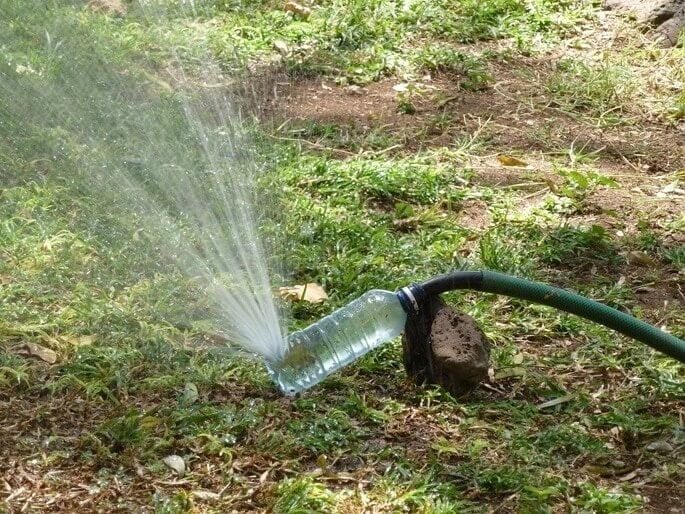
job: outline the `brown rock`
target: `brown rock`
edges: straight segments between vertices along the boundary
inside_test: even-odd
[[[655,28],[665,46],[672,46],[676,44],[680,33],[685,25],[685,0],[604,0],[604,7],[608,9],[629,12],[640,22]]]
[[[490,343],[472,318],[445,304],[439,297],[428,299],[421,307],[421,315],[408,321],[403,338],[405,368],[408,374],[417,381],[441,385],[452,394],[461,395],[470,390],[487,377],[489,364]]]

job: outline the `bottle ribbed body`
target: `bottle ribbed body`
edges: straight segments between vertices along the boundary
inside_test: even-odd
[[[357,359],[369,351],[397,337],[404,328],[407,316],[396,294],[392,292],[380,290],[371,290],[352,302],[303,330],[292,333],[287,339],[287,347],[284,357],[276,362],[267,362],[267,367],[273,380],[285,394],[292,395],[313,386],[332,373]]]

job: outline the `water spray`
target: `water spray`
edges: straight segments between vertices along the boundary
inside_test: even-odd
[[[460,271],[439,276],[420,283],[409,285],[396,292],[372,290],[305,329],[293,333],[286,339],[286,348],[282,358],[267,362],[267,367],[273,380],[286,395],[293,395],[314,386],[329,375],[354,361],[369,351],[400,336],[408,320],[424,315],[422,308],[426,301],[448,291],[457,290],[473,290],[513,297],[545,305],[580,316],[613,329],[622,334],[644,343],[681,362],[685,362],[685,341],[616,309],[566,290],[492,271]]]

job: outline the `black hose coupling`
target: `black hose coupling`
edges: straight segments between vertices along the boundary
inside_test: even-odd
[[[421,284],[414,283],[404,287],[397,292],[397,295],[401,305],[406,313],[411,317],[417,316],[420,312],[423,305],[427,297],[427,294]]]
[[[450,273],[441,275],[420,283],[414,283],[402,288],[397,292],[398,298],[404,310],[410,316],[414,316],[418,315],[423,305],[427,299],[448,291],[462,289],[481,290],[483,279],[483,272],[479,271],[457,271]]]

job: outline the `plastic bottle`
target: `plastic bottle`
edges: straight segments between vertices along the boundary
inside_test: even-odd
[[[295,332],[288,336],[286,352],[281,360],[267,363],[267,367],[273,380],[286,395],[293,395],[313,386],[330,374],[350,363],[374,348],[397,337],[404,328],[407,316],[396,293],[382,290],[371,290],[342,308],[321,319],[316,323],[300,331]]]

